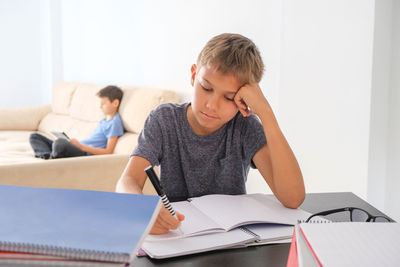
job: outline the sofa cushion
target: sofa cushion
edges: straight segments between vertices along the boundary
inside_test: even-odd
[[[99,122],[105,116],[100,109],[100,99],[96,94],[105,86],[91,84],[80,83],[82,84],[78,84],[72,98],[70,110],[70,116],[73,118],[90,122]]]
[[[126,132],[123,136],[119,137],[117,144],[114,150],[114,153],[117,154],[131,154],[137,143],[138,135],[139,134],[134,133]]]
[[[180,100],[178,95],[174,92],[165,90],[157,89],[145,89],[137,88],[129,86],[121,86],[121,88],[124,92],[124,94],[119,110],[123,123],[125,129],[130,132],[136,133],[140,133],[144,125],[145,120],[152,110],[160,104],[167,102],[179,102]]]
[[[33,131],[37,129],[39,124],[43,117],[51,111],[51,105],[45,105],[41,106],[23,108],[1,109],[0,112],[0,130],[28,130]]]
[[[21,164],[19,163],[36,162],[42,160],[34,157],[34,153],[30,145],[29,141],[29,137],[32,132],[30,131],[0,131],[0,165]]]
[[[58,82],[53,86],[52,105],[52,111],[55,113],[60,114],[69,115],[69,111],[73,94],[77,87],[78,83],[64,82]]]

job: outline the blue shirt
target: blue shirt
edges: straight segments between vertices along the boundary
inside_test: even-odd
[[[81,141],[80,143],[86,145],[99,148],[106,148],[108,139],[115,136],[122,136],[124,132],[123,125],[119,113],[117,113],[113,118],[107,121],[106,119],[102,119],[97,126],[90,136],[86,139]]]

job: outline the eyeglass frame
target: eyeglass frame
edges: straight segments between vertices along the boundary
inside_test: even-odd
[[[360,210],[366,213],[368,216],[367,220],[364,222],[375,222],[376,218],[383,218],[387,220],[387,222],[392,222],[392,220],[386,216],[382,216],[380,215],[376,216],[372,215],[367,211],[361,208],[353,207],[345,207],[343,208],[333,209],[319,212],[311,215],[311,216],[307,218],[306,223],[309,222],[311,218],[318,216],[324,216],[344,211],[349,211],[350,213],[350,221],[353,222],[352,213],[353,210]]]

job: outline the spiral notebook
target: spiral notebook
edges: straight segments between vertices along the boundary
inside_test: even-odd
[[[171,231],[167,234],[161,235],[148,235],[145,240],[142,246],[143,251],[152,258],[166,258],[197,253],[219,249],[243,247],[268,243],[285,241],[289,242],[293,231],[293,225],[299,220],[305,220],[311,214],[300,209],[288,209],[269,195],[257,194],[249,194],[247,195],[209,195],[190,199],[186,201],[171,203],[175,210],[185,214],[185,219],[182,223],[179,230]]]
[[[338,266],[400,266],[400,225],[396,223],[347,222],[341,222],[339,223],[303,223],[295,226],[294,232],[287,263],[287,267]]]
[[[290,238],[293,231],[293,226],[262,224],[236,228],[226,232],[213,233],[209,234],[190,236],[185,238],[165,240],[163,241],[144,241],[142,247],[142,255],[147,255],[152,258],[160,259],[199,253],[213,250],[239,248],[244,247],[260,245],[272,243],[290,243]]]
[[[179,230],[171,231],[167,234],[161,235],[149,235],[145,241],[157,241],[171,239],[181,238],[212,233],[225,232],[241,226],[260,223],[268,223],[288,225],[295,225],[298,220],[305,220],[312,214],[300,209],[290,209],[285,207],[278,201],[270,195],[260,194],[228,195],[213,194],[189,199],[186,201],[175,202],[171,203],[175,211],[177,211],[185,215],[185,219],[182,223]]]
[[[158,196],[151,196],[94,191],[63,189],[36,188],[0,185],[0,251],[17,252],[46,255],[70,259],[109,262],[129,263],[133,259],[145,236],[151,228],[161,206]]]

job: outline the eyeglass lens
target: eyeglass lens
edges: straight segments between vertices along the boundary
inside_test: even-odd
[[[343,222],[350,221],[350,215],[349,211],[339,211],[341,212],[336,212],[332,213],[322,216],[318,217],[321,218],[326,219],[333,222]],[[314,217],[313,219],[316,220],[318,219]]]
[[[366,212],[360,209],[353,209],[351,212],[351,220],[354,222],[366,222],[368,220],[369,216]]]
[[[389,219],[385,217],[379,216],[378,216],[374,218],[374,221],[377,222],[389,222]]]
[[[369,214],[363,210],[355,208],[351,212],[351,220],[354,222],[365,222],[368,220],[369,216]],[[389,219],[385,217],[381,216],[375,216],[377,217],[373,217],[371,221],[376,222],[389,222]]]

